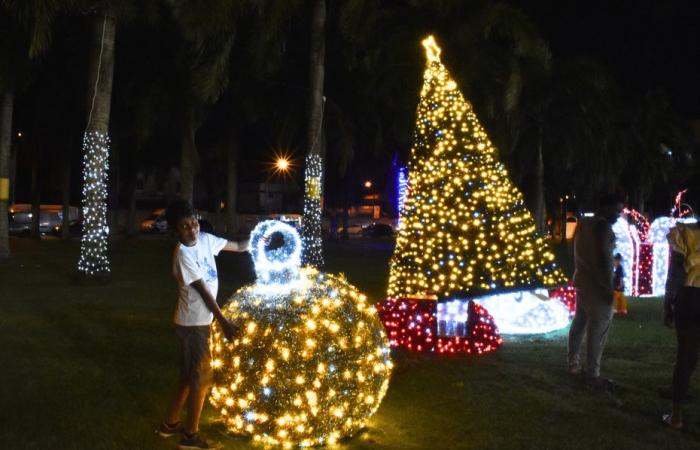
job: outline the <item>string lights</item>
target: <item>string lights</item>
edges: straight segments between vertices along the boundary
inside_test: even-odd
[[[265,288],[269,291],[283,294],[293,287],[299,279],[300,258],[302,246],[301,240],[298,233],[292,226],[280,221],[269,220],[258,223],[251,233],[250,242],[251,254],[254,264],[258,285]],[[265,247],[272,238],[278,233],[284,244],[272,250]]]
[[[409,162],[409,189],[401,216],[396,248],[391,263],[388,292],[389,298],[407,298],[428,293],[446,297],[457,291],[482,294],[520,287],[526,290],[563,284],[565,280],[543,238],[536,234],[534,220],[524,204],[522,195],[509,179],[506,169],[497,159],[497,152],[477,118],[470,103],[466,101],[439,58],[440,50],[431,36],[423,41],[428,59],[418,110],[414,144]]]
[[[614,253],[621,253],[623,270],[625,277],[625,294],[631,296],[663,296],[665,292],[665,286],[670,258],[670,250],[667,239],[670,230],[678,223],[692,223],[696,220],[693,216],[693,211],[681,200],[685,191],[681,191],[677,194],[669,217],[662,216],[657,218],[650,224],[643,215],[632,209],[624,209],[623,213],[613,226],[616,239]]]
[[[365,297],[343,277],[321,273],[315,268],[306,267],[289,277],[289,270],[299,264],[294,261],[298,237],[291,226],[264,222],[251,237],[251,248],[254,252],[257,274],[266,272],[270,267],[258,268],[258,261],[275,261],[264,283],[259,281],[237,291],[222,311],[229,320],[241,326],[244,333],[231,342],[224,340],[218,325],[214,326],[211,340],[212,362],[215,382],[210,400],[231,432],[251,436],[262,443],[289,447],[331,444],[360,430],[379,406],[388,386],[392,365],[388,340],[375,310]],[[271,251],[263,242],[275,233],[282,233],[286,245]],[[287,246],[286,240],[291,237],[293,242]]]
[[[400,216],[405,204],[406,197],[408,185],[408,167],[404,166],[399,166],[397,172],[397,201],[396,210]]]
[[[621,253],[624,276],[624,293],[629,296],[662,296],[665,292],[665,286],[668,270],[670,252],[666,237],[671,229],[679,219],[672,217],[659,217],[650,224],[646,218],[638,212],[632,209],[624,209],[623,213],[613,226],[613,230],[616,238],[614,253]]]
[[[318,268],[322,267],[324,263],[322,251],[322,230],[321,215],[323,186],[322,181],[322,160],[320,156],[316,154],[308,154],[306,158],[305,179],[304,213],[302,223],[302,232],[303,250],[302,257],[304,265]]]
[[[652,285],[652,294],[656,296],[661,296],[665,294],[665,286],[667,278],[670,260],[670,248],[667,239],[668,234],[671,228],[676,224],[672,217],[659,217],[651,224],[649,235],[649,239],[653,248],[653,261],[651,269]]]
[[[571,280],[567,285],[556,288],[549,291],[549,295],[550,299],[555,299],[563,303],[569,312],[569,316],[572,317],[576,310],[576,290]]]
[[[439,354],[454,354],[458,353],[477,354],[489,353],[500,347],[502,340],[493,319],[484,308],[474,302],[455,306],[437,302],[431,299],[389,299],[376,307],[389,337],[389,341],[392,347],[402,347],[412,351],[423,352],[435,352]]]
[[[562,329],[568,325],[570,316],[569,310],[561,301],[551,300],[547,289],[539,289],[531,291],[522,291],[510,292],[480,297],[476,301],[482,306],[487,309],[494,318],[501,332],[505,334],[531,334],[546,333]]]
[[[107,240],[109,232],[106,219],[106,210],[108,163],[110,140],[108,134],[95,130],[85,131],[83,142],[83,176],[84,182],[82,191],[83,197],[83,231],[78,269],[81,274],[89,276],[105,276],[109,274],[110,270],[107,254]]]
[[[550,302],[547,295],[522,293],[564,284],[566,279],[556,265],[554,255],[542,237],[537,234],[534,220],[524,203],[522,195],[510,180],[506,169],[498,159],[497,151],[479,122],[470,103],[465,99],[440,59],[441,51],[431,36],[424,40],[427,61],[408,169],[410,174],[404,206],[401,210],[396,248],[391,261],[388,291],[389,302],[432,297],[451,302],[461,302],[460,310],[464,311],[473,299],[492,314],[501,332],[544,332],[567,326],[568,314],[559,302]],[[493,314],[490,307],[501,301],[497,309],[503,314]],[[409,303],[403,309],[415,307]],[[506,313],[518,310],[518,314]]]

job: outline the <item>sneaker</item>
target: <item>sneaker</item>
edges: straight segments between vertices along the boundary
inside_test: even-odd
[[[196,434],[189,436],[185,433],[183,433],[183,436],[178,445],[178,449],[183,450],[199,450],[204,449],[208,450],[213,449],[218,449],[222,446],[215,444],[209,444],[201,438]]]
[[[183,428],[180,422],[176,422],[175,424],[171,425],[163,421],[157,429],[156,431],[161,437],[168,438],[183,431]]]

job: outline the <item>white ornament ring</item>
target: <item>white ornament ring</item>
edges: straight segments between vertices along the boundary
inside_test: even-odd
[[[250,237],[250,248],[258,283],[265,284],[286,284],[298,278],[301,264],[301,250],[302,246],[299,234],[295,228],[283,222],[274,220],[260,222],[252,231]],[[266,248],[270,239],[275,233],[279,233],[284,241],[283,246],[271,250]]]

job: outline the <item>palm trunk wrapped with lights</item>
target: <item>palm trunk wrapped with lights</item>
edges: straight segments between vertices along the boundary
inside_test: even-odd
[[[89,100],[87,125],[83,140],[83,175],[84,179],[83,190],[83,232],[80,257],[78,268],[81,275],[91,277],[97,276],[102,277],[107,276],[110,270],[107,255],[107,240],[109,231],[106,218],[107,180],[110,140],[108,136],[114,59],[114,45],[116,30],[116,20],[106,13],[95,17],[94,24],[94,46],[91,57],[91,69],[90,86],[92,90]]]
[[[497,151],[476,116],[470,103],[465,99],[440,59],[440,49],[431,36],[422,42],[426,49],[427,62],[418,110],[414,144],[409,161],[408,193],[400,218],[396,249],[391,260],[388,296],[392,300],[429,298],[444,300],[477,301],[491,313],[502,332],[513,333],[550,331],[568,324],[568,313],[559,301],[549,302],[546,288],[564,284],[566,280],[555,264],[554,255],[542,237],[537,234],[534,219],[524,204],[522,195],[509,178],[507,171],[498,158]],[[517,311],[519,317],[508,317],[509,311]],[[538,317],[526,317],[530,311]]]
[[[312,153],[306,156],[305,179],[304,214],[302,224],[302,238],[304,246],[304,251],[302,257],[304,265],[318,268],[323,266],[322,242],[321,238],[322,234],[321,213],[321,201],[323,185],[322,181],[322,158],[317,154]]]
[[[107,178],[109,150],[109,138],[107,134],[92,130],[85,133],[83,145],[84,157],[83,214],[83,231],[79,269],[82,274],[90,276],[109,274],[109,263],[107,257],[107,244],[108,230],[106,218]]]

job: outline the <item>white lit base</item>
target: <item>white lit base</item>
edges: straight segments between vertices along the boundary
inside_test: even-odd
[[[539,290],[512,292],[475,298],[474,301],[486,308],[493,318],[501,334],[541,334],[559,330],[569,325],[569,311],[563,303],[554,299],[550,299],[546,289],[537,289]]]

